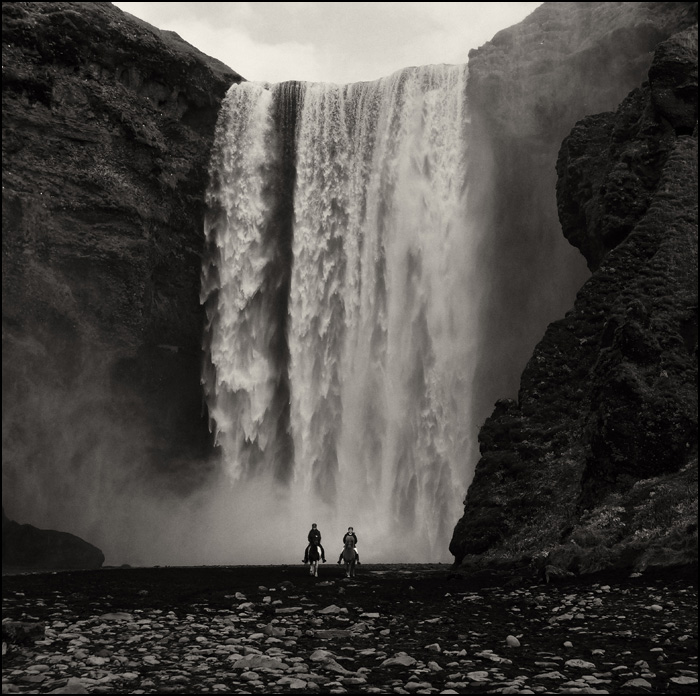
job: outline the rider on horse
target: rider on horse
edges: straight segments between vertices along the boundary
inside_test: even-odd
[[[312,523],[312,527],[307,536],[309,544],[306,546],[303,562],[305,564],[309,562],[309,550],[312,544],[318,546],[321,552],[321,559],[324,564],[326,561],[324,548],[321,544],[321,534],[317,527],[317,523]]]
[[[352,538],[354,540],[356,561],[357,564],[360,564],[359,553],[356,548],[357,542],[357,536],[354,532],[353,527],[348,527],[348,531],[346,533],[343,537],[343,544],[345,547],[348,538]],[[341,552],[338,562],[340,566],[343,562],[343,553]]]

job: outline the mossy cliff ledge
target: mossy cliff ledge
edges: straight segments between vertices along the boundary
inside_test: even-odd
[[[3,498],[9,517],[44,527],[60,527],[66,519],[74,521],[71,530],[83,535],[100,519],[114,519],[118,490],[127,501],[138,493],[175,487],[192,488],[208,471],[204,462],[210,447],[206,415],[202,413],[200,381],[203,314],[199,299],[204,202],[209,154],[221,100],[229,86],[243,78],[169,32],[163,32],[106,3],[3,2],[3,195],[2,284],[3,344]]]
[[[462,568],[508,567],[526,572],[587,573],[612,568],[641,572],[647,566],[697,564],[697,25],[662,42],[656,49],[647,82],[630,94],[615,112],[602,113],[579,121],[561,146],[557,163],[557,203],[564,235],[583,252],[592,273],[564,318],[550,325],[523,373],[517,400],[500,400],[479,433],[481,457],[465,502],[465,515],[456,526],[450,548]]]

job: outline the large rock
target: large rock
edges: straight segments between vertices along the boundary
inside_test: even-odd
[[[101,550],[77,536],[64,532],[39,529],[29,524],[19,524],[7,518],[3,508],[2,531],[2,561],[3,571],[57,570],[72,569],[93,569],[100,568],[104,562],[105,558]]]
[[[561,153],[558,172],[559,214],[564,234],[584,255],[591,270],[596,270],[607,252],[619,244],[636,225],[646,211],[658,184],[663,164],[676,143],[676,134],[692,134],[697,118],[697,42],[692,46],[695,29],[690,29],[659,45],[649,72],[649,84],[629,96],[615,114],[605,113],[590,117],[575,126],[564,142],[564,161]]]
[[[657,50],[649,74],[649,79],[652,92],[652,101],[658,114],[670,123],[678,135],[691,135],[697,123],[698,105],[697,28],[691,28],[671,41],[661,44]]]
[[[649,75],[654,78],[630,94],[615,112],[589,117],[578,123],[561,147],[557,166],[559,211],[565,236],[580,247],[594,273],[579,292],[572,311],[549,327],[523,372],[517,401],[501,401],[480,432],[481,458],[466,499],[465,514],[456,527],[450,547],[457,560],[471,566],[517,559],[565,571],[590,572],[610,567],[642,568],[649,564],[697,563],[697,123],[689,130],[689,114],[698,112],[696,92],[686,89],[693,71],[690,62],[697,61],[697,30],[697,26],[660,44]],[[670,55],[683,56],[683,66],[667,61]]]
[[[200,390],[202,314],[199,297],[204,201],[209,153],[221,99],[230,85],[243,79],[227,67],[199,52],[171,32],[163,32],[117,9],[110,3],[3,3],[3,193],[2,288],[3,328],[3,496],[10,516],[55,528],[69,516],[77,528],[116,528],[113,515],[132,516],[124,502],[165,490],[176,496],[197,488],[209,473],[210,436]]]

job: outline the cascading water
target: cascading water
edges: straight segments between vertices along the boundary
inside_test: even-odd
[[[477,237],[469,227],[466,200],[468,123],[465,100],[466,66],[433,66],[407,69],[379,81],[346,85],[287,83],[273,86],[251,83],[232,86],[223,105],[212,160],[206,231],[209,250],[203,271],[202,300],[207,306],[209,363],[203,379],[210,414],[230,477],[230,504],[236,511],[237,536],[248,540],[231,543],[233,562],[296,560],[312,520],[318,523],[327,545],[352,525],[358,533],[364,561],[449,561],[448,540],[461,511],[474,454],[470,398],[478,289],[475,264]]]

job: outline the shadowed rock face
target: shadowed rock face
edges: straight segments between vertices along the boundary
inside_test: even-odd
[[[33,570],[96,569],[101,567],[105,560],[104,555],[98,548],[71,534],[58,531],[38,529],[32,525],[22,524],[9,520],[6,516],[3,509],[2,532],[2,562],[3,570],[25,571]]]
[[[677,135],[692,135],[697,119],[697,47],[694,28],[660,44],[655,53],[649,73],[649,83],[629,95],[615,114],[605,113],[590,117],[575,126],[566,139],[558,167],[558,193],[559,215],[565,237],[582,251],[592,272],[598,268],[604,256],[627,236],[646,212],[657,187],[664,163],[675,146]]]
[[[466,501],[465,514],[455,529],[450,548],[458,561],[468,565],[510,561],[537,561],[575,572],[592,572],[609,566],[642,568],[649,565],[697,562],[697,97],[692,85],[697,82],[697,26],[670,38],[658,47],[649,73],[650,81],[631,93],[616,110],[581,120],[562,144],[557,165],[557,199],[564,235],[579,246],[593,272],[566,317],[550,325],[523,373],[518,399],[500,401],[480,432],[481,459]]]
[[[516,396],[522,372],[546,326],[571,308],[575,295],[589,275],[576,241],[562,237],[557,211],[555,166],[560,145],[577,121],[588,115],[615,109],[628,93],[646,80],[656,45],[698,21],[696,3],[552,2],[543,4],[522,22],[500,32],[484,46],[470,52],[468,92],[472,134],[468,161],[474,173],[469,180],[469,209],[486,238],[482,250],[483,307],[478,339],[481,349],[473,388],[477,418],[486,419],[497,399]]]
[[[83,491],[98,487],[106,499],[113,487],[132,477],[142,488],[167,486],[191,489],[208,473],[203,461],[210,449],[206,415],[202,410],[199,381],[203,316],[199,301],[204,195],[209,154],[220,102],[228,87],[242,78],[227,67],[195,50],[172,32],[162,32],[106,3],[46,3],[4,3],[3,8],[3,228],[2,253],[3,361],[3,495],[11,517],[54,527],[80,509]],[[62,501],[55,518],[45,517],[41,489]]]

